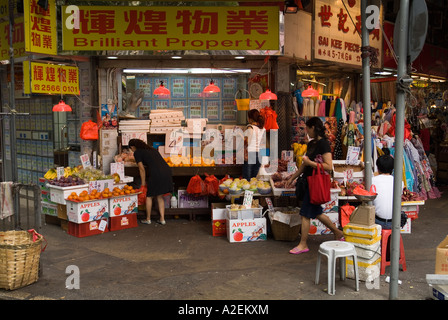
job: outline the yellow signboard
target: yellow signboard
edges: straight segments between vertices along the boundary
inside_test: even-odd
[[[48,0],[48,9],[45,10],[37,4],[38,0],[23,0],[24,4],[25,30],[25,43],[26,51],[36,53],[55,55],[57,54],[57,21],[55,0]]]
[[[50,94],[72,94],[79,95],[79,73],[77,67],[42,63],[23,61],[24,77],[24,93],[27,94],[33,93]]]
[[[68,11],[65,5],[62,10],[63,50],[165,50],[279,50],[279,6],[239,7],[137,7],[111,6],[80,6],[74,11],[72,6]]]
[[[19,17],[15,19],[13,35],[12,36],[14,52],[14,58],[23,57],[25,54],[24,25],[24,21],[23,17]],[[0,60],[10,60],[10,55],[9,51],[10,47],[9,34],[9,22],[0,23]]]

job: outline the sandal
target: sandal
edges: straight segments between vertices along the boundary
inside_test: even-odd
[[[141,223],[144,224],[150,225],[151,224],[151,220],[141,220]]]
[[[309,252],[309,248],[308,248],[301,250],[300,250],[296,247],[295,247],[289,251],[289,253],[294,254],[299,254]]]

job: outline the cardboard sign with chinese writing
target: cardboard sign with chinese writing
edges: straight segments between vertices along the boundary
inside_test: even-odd
[[[279,6],[227,7],[201,6],[195,7],[185,7],[107,6],[79,6],[79,28],[68,29],[64,22],[71,19],[71,14],[66,13],[66,6],[62,6],[62,18],[63,50],[148,50],[279,50]]]
[[[341,1],[335,0],[316,0],[314,9],[315,13],[314,28],[315,32],[314,39],[314,58],[322,60],[360,66],[362,65],[361,52],[361,1],[350,1],[345,6]],[[378,50],[378,61],[375,66],[380,67],[382,64],[382,34],[380,29],[375,29],[370,33],[369,40],[370,46]],[[382,23],[382,13],[380,13],[380,26]]]
[[[57,55],[57,20],[55,0],[48,0],[48,7],[46,11],[38,4],[38,0],[23,0],[25,31],[25,47],[28,52]]]
[[[57,65],[25,61],[23,62],[24,76],[24,93],[28,94],[31,93],[60,94],[79,94],[79,74],[78,67]]]

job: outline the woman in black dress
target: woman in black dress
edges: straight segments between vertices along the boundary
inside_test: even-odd
[[[173,191],[173,185],[171,169],[158,151],[147,144],[143,141],[138,139],[131,139],[128,144],[130,148],[134,153],[135,160],[138,165],[142,184],[142,186],[147,185],[146,212],[146,219],[141,221],[143,224],[151,224],[151,213],[153,197],[156,197],[160,214],[160,220],[157,222],[163,225],[166,224],[164,216],[165,211],[165,207],[163,195]]]

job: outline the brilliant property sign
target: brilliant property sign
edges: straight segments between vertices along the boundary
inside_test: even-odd
[[[63,50],[168,50],[279,50],[279,15],[278,6],[248,7],[135,7],[113,6],[80,6],[73,9],[62,6]]]

